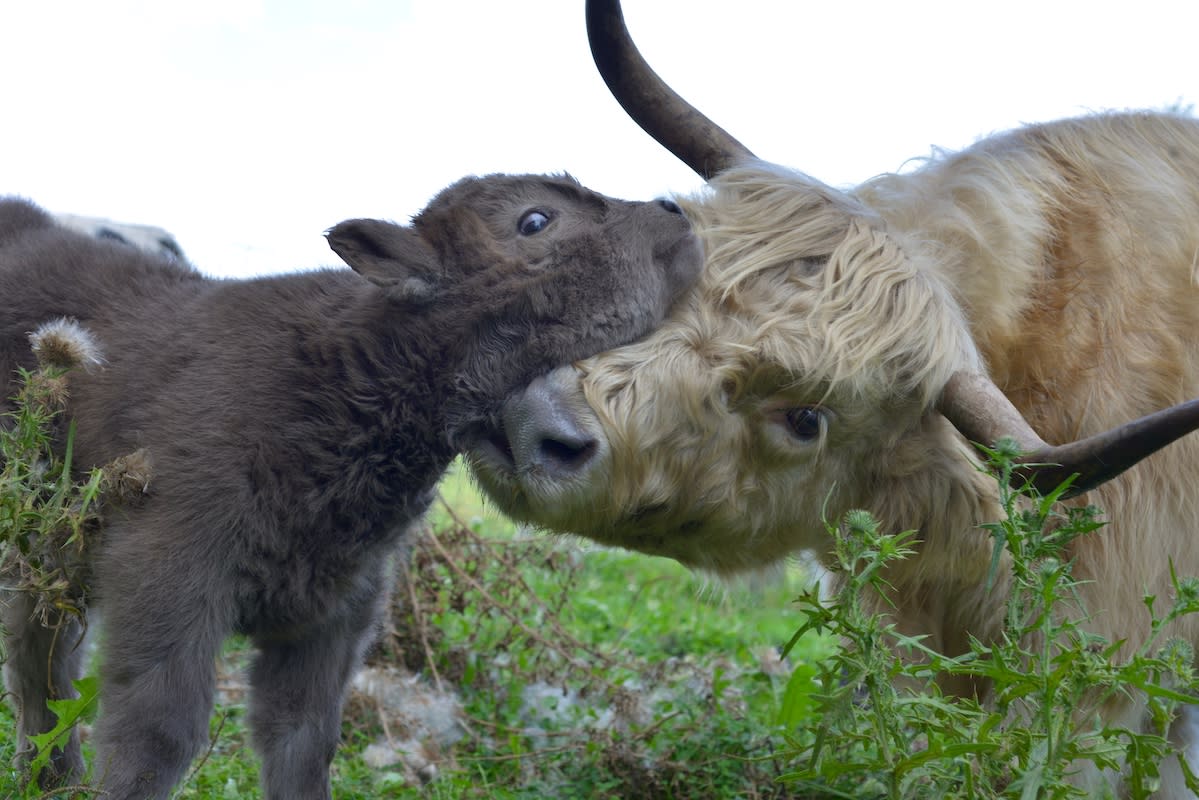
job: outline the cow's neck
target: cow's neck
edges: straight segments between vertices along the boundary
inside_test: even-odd
[[[968,647],[966,632],[987,641],[998,634],[1009,584],[1006,561],[990,576],[994,540],[980,525],[1000,519],[997,479],[977,469],[977,460],[949,423],[935,411],[922,419],[920,434],[898,444],[921,451],[878,460],[874,498],[867,506],[878,518],[881,530],[892,532],[915,530],[920,533],[914,556],[893,563],[885,578],[892,586],[893,615],[904,633],[930,635],[930,646],[943,648],[947,654],[956,655]],[[902,474],[888,474],[889,465],[903,464]],[[923,465],[913,471],[913,459],[923,460]],[[931,440],[938,446],[930,451],[927,446]]]

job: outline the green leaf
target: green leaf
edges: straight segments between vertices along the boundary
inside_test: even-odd
[[[815,666],[807,661],[799,664],[793,669],[785,687],[777,717],[778,724],[790,728],[795,728],[810,718],[815,706],[813,695],[815,685]]]
[[[99,679],[95,676],[89,676],[72,682],[79,696],[74,698],[47,701],[47,708],[57,716],[57,722],[54,728],[46,733],[29,737],[37,749],[37,754],[30,764],[30,786],[37,788],[38,776],[49,760],[55,748],[60,748],[66,744],[71,731],[78,722],[90,720],[95,713],[99,687]]]

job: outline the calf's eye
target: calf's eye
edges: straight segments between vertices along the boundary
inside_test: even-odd
[[[825,415],[822,409],[817,406],[803,406],[787,410],[785,417],[792,434],[801,441],[811,441],[817,439],[820,435],[824,425]]]
[[[529,236],[537,234],[545,228],[550,222],[550,217],[545,213],[539,210],[531,210],[523,214],[518,223],[518,231],[523,236]]]

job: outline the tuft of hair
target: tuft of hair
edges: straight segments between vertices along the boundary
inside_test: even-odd
[[[747,334],[750,346],[763,358],[831,391],[874,402],[883,397],[914,395],[923,406],[930,406],[951,374],[961,368],[981,368],[962,310],[919,251],[909,253],[871,209],[801,173],[758,161],[727,170],[713,179],[698,200],[683,199],[683,205],[708,248],[704,286],[724,313],[736,316],[741,309],[755,309],[758,313],[740,318],[757,326]]]
[[[44,368],[72,369],[77,368],[89,370],[102,364],[103,360],[99,347],[91,333],[78,322],[67,318],[60,318],[43,324],[28,336],[32,349],[40,365]]]

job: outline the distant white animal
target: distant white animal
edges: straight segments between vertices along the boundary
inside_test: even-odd
[[[111,240],[127,244],[145,251],[163,256],[184,265],[188,263],[181,247],[173,235],[165,229],[150,225],[117,222],[104,218],[61,213],[53,215],[59,224],[97,238]]]

